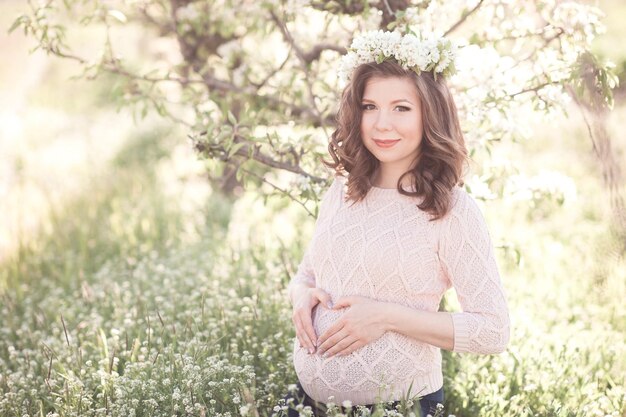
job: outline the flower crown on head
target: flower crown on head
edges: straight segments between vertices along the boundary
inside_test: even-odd
[[[342,84],[346,84],[355,68],[364,63],[375,62],[379,64],[386,60],[395,59],[403,68],[412,70],[417,73],[432,71],[435,76],[441,72],[444,77],[454,74],[458,46],[447,38],[431,32],[422,38],[413,33],[402,35],[398,32],[394,32],[378,30],[373,30],[364,33],[354,38],[348,53],[342,57],[339,70],[339,77]]]

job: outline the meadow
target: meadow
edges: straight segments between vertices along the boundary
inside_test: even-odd
[[[2,96],[3,111],[12,107],[22,124],[4,118],[0,151],[3,168],[0,235],[0,416],[270,416],[288,407],[280,402],[296,379],[291,356],[294,334],[286,288],[312,233],[314,220],[300,208],[281,200],[260,201],[246,193],[234,202],[213,191],[203,178],[204,164],[196,159],[181,127],[167,125],[149,117],[137,125],[106,102],[113,80],[67,82],[68,65],[39,56],[29,57],[16,47],[17,66],[1,71],[2,81],[33,75],[31,80],[13,85],[25,99],[20,103],[11,92]],[[493,161],[504,164],[512,160],[524,170],[524,180],[534,192],[499,200],[480,200],[494,242],[511,313],[512,335],[508,350],[498,355],[464,355],[444,352],[445,415],[458,417],[549,416],[586,417],[626,417],[626,263],[624,238],[615,229],[601,175],[585,126],[573,106],[568,120],[563,115],[543,122],[524,115],[535,130],[526,141],[498,146]],[[626,161],[621,122],[626,116],[626,105],[618,102],[607,123],[623,167]],[[18,73],[21,65],[45,63],[46,71]],[[453,291],[443,301],[446,310],[460,310]],[[549,188],[562,192],[560,199],[546,197]],[[403,415],[381,409],[379,415]]]

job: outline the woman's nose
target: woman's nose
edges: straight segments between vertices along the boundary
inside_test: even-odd
[[[392,127],[390,116],[384,111],[379,111],[376,118],[375,123],[375,125],[376,129],[381,131],[390,130]]]

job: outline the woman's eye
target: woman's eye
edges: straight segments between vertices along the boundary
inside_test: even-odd
[[[362,106],[362,110],[371,110],[375,109],[375,106],[372,104],[363,104]],[[408,107],[404,106],[398,106],[395,108],[400,110],[398,111],[405,112],[412,110]]]

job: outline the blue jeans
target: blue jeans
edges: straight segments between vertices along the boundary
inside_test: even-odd
[[[316,401],[307,395],[298,381],[297,384],[297,392],[288,394],[284,397],[285,403],[289,398],[294,398],[293,406],[300,404],[312,407],[314,417],[326,417],[325,408],[325,404]],[[426,417],[427,414],[435,415],[437,403],[443,404],[444,400],[444,395],[443,386],[440,389],[424,396],[420,399],[421,415],[422,417]],[[299,412],[296,410],[290,407],[287,412],[287,417],[299,417]],[[392,407],[394,407],[402,403],[399,401],[394,401]],[[373,411],[374,404],[364,406]],[[346,409],[340,406],[342,412],[347,413]],[[356,406],[353,406],[353,410],[356,410]],[[302,398],[302,402],[298,400]]]

